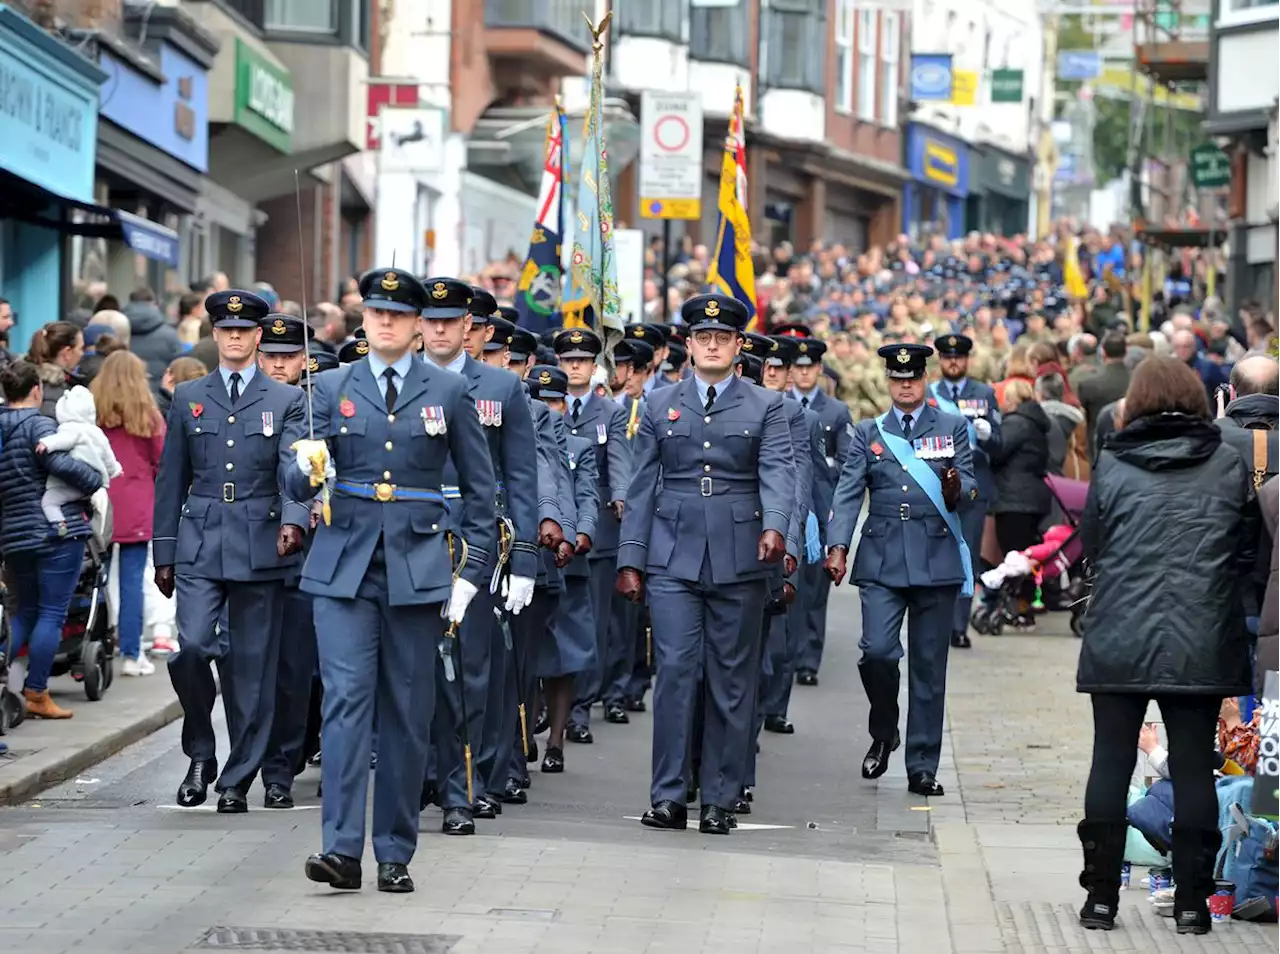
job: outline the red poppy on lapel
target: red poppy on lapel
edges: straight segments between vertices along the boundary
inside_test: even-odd
[[[668,420],[673,421],[677,420],[680,416],[680,411],[673,407],[668,409]]]
[[[194,402],[189,404],[189,407],[193,417],[197,419],[202,416],[204,409],[203,404]]]
[[[346,418],[350,418],[354,416],[356,412],[355,404],[349,399],[344,397],[340,400],[339,411],[342,416]]]

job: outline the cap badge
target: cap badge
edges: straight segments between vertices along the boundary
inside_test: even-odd
[[[358,355],[364,356],[369,353],[369,346],[368,341],[361,339],[356,344],[355,350]]]
[[[238,313],[244,308],[239,295],[233,295],[229,297],[227,305],[227,310],[233,314]]]
[[[911,358],[909,351],[905,348],[901,348],[895,357],[900,364],[906,364],[910,362]]]
[[[550,371],[542,371],[539,377],[539,384],[546,386],[552,384],[552,375]]]
[[[287,331],[287,327],[282,319],[277,318],[271,327],[272,333],[276,335],[284,335]]]
[[[383,290],[390,292],[396,291],[400,287],[400,282],[396,273],[392,271],[388,271],[384,276],[380,283]]]
[[[948,343],[949,347],[954,348],[957,346],[957,340],[955,336],[949,336]]]
[[[308,371],[314,373],[319,371],[319,360],[313,356],[308,360]]]
[[[642,326],[634,329],[633,332],[633,337],[643,339],[645,335],[645,330]]]
[[[569,338],[570,343],[576,345],[583,343],[584,339],[582,332],[578,331],[574,331]]]
[[[770,352],[779,351],[779,344],[776,340],[771,343]]]
[[[807,353],[807,344],[802,342],[798,345],[798,349],[800,353]]]
[[[745,351],[749,353],[754,351],[754,343],[748,339],[743,342],[741,350]]]
[[[431,293],[432,298],[438,300],[446,298],[448,294],[448,289],[445,283],[441,281],[434,282]]]
[[[716,318],[720,313],[720,307],[718,302],[713,299],[706,304],[704,310],[705,316],[709,318]]]

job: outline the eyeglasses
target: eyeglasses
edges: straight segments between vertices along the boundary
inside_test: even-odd
[[[702,346],[709,346],[713,344],[721,346],[727,346],[731,344],[736,337],[735,333],[726,331],[716,330],[701,330],[694,333],[693,338],[695,342]]]

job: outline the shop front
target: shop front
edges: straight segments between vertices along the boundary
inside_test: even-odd
[[[0,295],[10,302],[18,323],[9,331],[9,348],[22,353],[35,329],[62,316],[68,307],[69,269],[65,249],[74,211],[94,205],[94,177],[99,87],[106,76],[91,61],[6,6],[0,5]]]
[[[905,164],[910,178],[903,190],[902,216],[903,230],[915,240],[928,233],[941,234],[952,239],[962,237],[966,228],[966,200],[969,190],[970,162],[969,147],[962,141],[920,124],[908,124],[906,133]]]
[[[970,228],[1005,236],[1026,233],[1028,226],[1032,178],[1029,158],[1010,153],[990,145],[985,145],[971,155],[974,170],[973,185],[969,199],[971,214]]]

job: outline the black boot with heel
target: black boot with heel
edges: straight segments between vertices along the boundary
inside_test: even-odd
[[[1125,841],[1127,826],[1125,822],[1093,821],[1086,819],[1078,824],[1078,834],[1083,850],[1084,866],[1078,883],[1089,892],[1086,901],[1079,913],[1081,927],[1091,930],[1110,930],[1114,929],[1118,908]]]
[[[1174,917],[1177,934],[1203,935],[1210,932],[1212,925],[1207,900],[1215,888],[1214,876],[1217,854],[1221,846],[1221,834],[1218,830],[1175,826],[1172,831],[1174,892]]]

